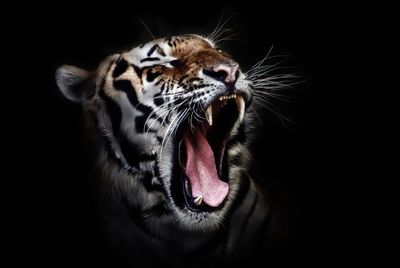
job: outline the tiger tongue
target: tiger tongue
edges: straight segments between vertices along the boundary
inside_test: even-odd
[[[184,141],[186,149],[186,157],[185,172],[191,183],[192,195],[194,197],[202,196],[203,202],[212,207],[218,207],[224,200],[228,193],[229,187],[227,183],[220,180],[217,173],[213,152],[202,130],[197,127],[193,134],[188,131],[186,131],[184,135]]]

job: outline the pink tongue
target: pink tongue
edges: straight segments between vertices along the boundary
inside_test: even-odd
[[[186,174],[191,183],[192,195],[195,198],[201,195],[203,198],[203,202],[210,206],[215,207],[219,206],[227,196],[229,188],[228,184],[220,180],[218,176],[212,149],[206,139],[202,130],[196,129],[194,134],[186,132],[184,136],[184,140],[186,149],[186,164],[185,168]]]

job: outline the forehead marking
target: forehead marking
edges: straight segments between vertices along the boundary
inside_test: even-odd
[[[156,45],[153,45],[150,49],[147,54],[147,55],[149,58],[158,47],[159,47],[158,44],[154,44]]]
[[[128,63],[123,59],[122,59],[117,62],[115,67],[112,73],[112,77],[116,78],[117,77],[118,77],[126,71],[128,67]]]
[[[148,61],[158,61],[161,59],[158,57],[148,57],[150,58],[141,59],[140,63],[141,62],[142,63]]]

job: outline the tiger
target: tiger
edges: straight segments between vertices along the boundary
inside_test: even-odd
[[[96,71],[89,71],[70,65],[63,65],[56,70],[56,83],[63,96],[73,102],[81,104],[85,125],[92,142],[91,148],[95,153],[96,169],[101,215],[99,219],[104,225],[104,233],[113,249],[127,268],[144,262],[148,267],[161,265],[179,267],[198,267],[206,265],[212,267],[252,258],[257,252],[262,256],[275,239],[274,227],[279,225],[266,188],[260,181],[251,177],[248,170],[253,158],[248,148],[253,136],[255,117],[250,108],[253,104],[262,62],[258,63],[258,70],[251,75],[243,71],[231,55],[217,47],[214,41],[201,35],[187,34],[155,39],[126,51],[109,56],[101,62]]]

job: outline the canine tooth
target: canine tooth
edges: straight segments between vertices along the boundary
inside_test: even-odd
[[[211,127],[212,125],[212,106],[211,103],[205,111],[205,115],[208,122]]]
[[[245,108],[245,104],[244,100],[242,96],[238,95],[236,99],[236,102],[239,114],[239,118],[240,122],[242,122],[244,117]]]
[[[194,200],[195,205],[199,206],[200,204],[201,206],[203,198],[200,194],[200,196],[196,197]]]

